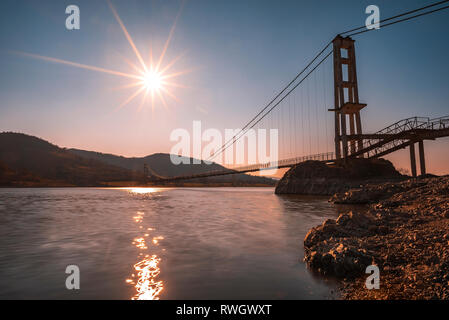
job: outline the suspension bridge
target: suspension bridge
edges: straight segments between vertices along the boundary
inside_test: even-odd
[[[417,164],[414,145],[418,144],[420,175],[426,174],[424,141],[449,136],[449,115],[437,118],[412,117],[398,121],[374,133],[364,133],[362,129],[362,116],[367,104],[360,102],[358,88],[355,43],[353,37],[373,30],[364,25],[339,34],[324,47],[296,76],[235,135],[227,141],[206,160],[211,162],[230,148],[234,148],[238,140],[247,138],[250,130],[277,128],[279,136],[278,157],[281,160],[236,166],[195,174],[171,177],[162,177],[155,174],[150,174],[150,182],[162,183],[241,173],[248,173],[290,167],[309,160],[320,161],[326,163],[334,163],[357,157],[370,158],[382,157],[401,149],[409,148],[411,175],[417,177]],[[447,9],[449,5],[445,6],[446,0],[400,14],[380,21],[382,28]]]

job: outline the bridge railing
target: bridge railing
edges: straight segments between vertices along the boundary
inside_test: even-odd
[[[435,118],[430,120],[429,126],[428,129],[434,129],[432,130],[438,129],[438,130],[442,129],[446,129],[449,128],[449,116],[445,116],[443,117]]]
[[[309,160],[324,161],[335,161],[334,152],[327,152],[323,153],[298,157],[290,158],[277,161],[250,165],[223,169],[210,171],[191,175],[162,178],[155,179],[156,181],[161,182],[167,181],[168,182],[178,180],[187,180],[197,178],[204,178],[208,177],[239,173],[251,172],[281,168],[289,167],[299,163],[304,162]]]
[[[409,118],[403,119],[392,124],[376,132],[375,134],[398,134],[405,131],[412,129],[419,126],[425,125],[429,123],[430,118],[426,117],[411,117]],[[374,144],[378,143],[381,139],[370,139],[363,141],[363,149],[367,149],[372,148]],[[395,146],[403,143],[403,140],[393,140],[389,143],[389,147],[395,147]],[[375,147],[373,150],[367,151],[368,158],[372,155],[376,155],[379,150]]]
[[[322,153],[310,155],[291,158],[270,162],[260,164],[256,164],[245,166],[236,167],[228,168],[229,170],[233,170],[239,172],[246,172],[250,171],[265,170],[286,167],[310,160],[323,161],[330,161],[335,160],[334,153],[332,152],[325,152],[327,153]]]
[[[409,117],[411,118],[404,119],[397,122],[391,125],[376,132],[376,134],[395,134],[403,132],[412,129],[422,126],[426,125],[431,121],[430,118],[426,117]]]
[[[376,146],[383,138],[371,139],[363,140],[363,149],[369,149],[366,153],[369,157],[375,156],[388,150],[403,145],[409,139],[405,138],[400,138],[399,134],[408,131],[421,129],[432,130],[449,129],[449,116],[442,117],[431,119],[427,117],[413,117],[401,120],[383,129],[376,132],[376,134],[389,134],[393,135],[397,134],[398,138],[394,139],[378,146]]]

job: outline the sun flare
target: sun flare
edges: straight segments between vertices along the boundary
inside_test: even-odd
[[[157,61],[153,61],[152,49],[150,47],[150,57],[149,61],[145,61],[111,2],[107,1],[112,12],[136,56],[138,63],[136,64],[129,60],[123,57],[124,62],[133,69],[132,73],[123,72],[90,65],[83,64],[61,59],[22,52],[16,53],[26,56],[51,62],[58,63],[84,69],[105,73],[130,79],[134,81],[117,89],[138,88],[129,97],[118,106],[118,109],[128,104],[141,94],[142,98],[138,108],[139,110],[150,100],[152,110],[154,110],[155,100],[157,97],[164,107],[167,107],[166,96],[179,103],[179,99],[173,94],[169,88],[177,87],[184,88],[184,86],[172,81],[175,78],[191,71],[187,70],[172,72],[168,72],[171,67],[180,59],[182,55],[178,56],[164,66],[163,61],[175,29],[182,7],[182,5],[171,28],[167,39],[160,55]],[[151,99],[146,99],[149,95]]]
[[[158,90],[162,88],[162,82],[161,75],[158,73],[154,71],[147,71],[143,76],[142,85],[148,90]]]

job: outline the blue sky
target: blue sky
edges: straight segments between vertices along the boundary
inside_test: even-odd
[[[313,57],[337,33],[365,23],[365,7],[371,4],[379,6],[382,18],[434,2],[419,0],[395,1],[223,1],[189,0],[185,2],[164,61],[168,62],[181,54],[182,58],[173,66],[173,71],[190,69],[189,73],[177,77],[176,81],[188,88],[172,88],[180,103],[168,98],[168,108],[157,102],[153,112],[148,106],[138,112],[138,99],[118,110],[115,109],[133,90],[112,90],[130,82],[126,79],[115,76],[25,57],[11,52],[18,51],[52,57],[127,72],[131,71],[122,56],[137,63],[135,56],[105,0],[85,1],[19,1],[5,0],[0,2],[0,96],[0,131],[18,131],[42,137],[58,145],[133,156],[170,151],[169,134],[175,128],[191,128],[193,120],[202,120],[204,126],[220,129],[240,127],[249,119]],[[416,115],[435,117],[449,114],[449,65],[446,60],[449,47],[447,39],[449,10],[355,37],[360,100],[369,104],[362,115],[364,130],[372,132],[400,119]],[[180,7],[180,1],[122,1],[114,0],[113,4],[143,56],[148,58],[150,45],[156,56],[160,53]],[[65,27],[65,7],[71,4],[79,5],[81,13],[81,30],[68,31]],[[430,150],[448,163],[447,138],[440,143],[429,143]],[[443,172],[444,164],[434,162],[434,171]],[[401,162],[405,157],[399,153],[397,157]]]

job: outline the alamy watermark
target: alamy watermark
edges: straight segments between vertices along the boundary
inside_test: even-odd
[[[65,25],[68,30],[75,30],[73,29],[79,30],[80,28],[80,10],[78,6],[76,5],[70,5],[66,7],[65,13],[70,15],[66,18]]]
[[[380,287],[380,273],[379,269],[377,265],[369,265],[366,269],[365,274],[370,274],[367,278],[365,282],[365,287],[369,290],[375,289],[379,289]]]
[[[365,12],[367,14],[371,14],[366,18],[365,23],[366,28],[370,30],[373,29],[380,29],[380,10],[378,6],[374,5],[370,5],[366,7]]]
[[[78,266],[76,265],[68,265],[66,268],[65,273],[70,275],[66,278],[65,285],[68,290],[76,290],[80,289],[80,270]]]
[[[243,131],[240,129],[224,129],[224,136],[220,130],[213,128],[209,128],[203,131],[202,125],[201,121],[193,121],[192,128],[192,133],[185,129],[179,128],[172,131],[170,135],[170,141],[175,142],[170,152],[170,158],[172,163],[176,165],[181,164],[199,164],[203,163],[210,164],[214,162],[230,165],[247,165],[269,163],[276,167],[278,160],[279,152],[278,129],[251,129]],[[228,142],[228,146],[225,150],[221,147]]]

